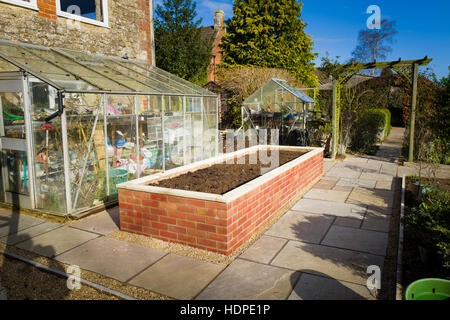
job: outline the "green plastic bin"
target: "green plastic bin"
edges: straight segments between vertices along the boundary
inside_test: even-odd
[[[111,169],[109,170],[110,190],[110,195],[113,195],[118,193],[117,187],[116,186],[117,184],[127,182],[128,178],[128,172],[127,170],[119,169]]]
[[[444,300],[450,298],[450,281],[448,280],[436,278],[424,278],[416,281],[412,283],[407,287],[405,295],[406,300]]]

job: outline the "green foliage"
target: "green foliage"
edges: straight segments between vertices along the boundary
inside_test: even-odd
[[[204,84],[207,78],[207,69],[212,56],[212,44],[201,38],[199,26],[202,19],[195,21],[197,15],[196,8],[196,2],[189,0],[163,0],[162,5],[157,4],[155,19],[155,39],[156,65],[165,70],[182,78],[200,85]]]
[[[392,128],[391,123],[391,112],[387,109],[374,109],[378,112],[380,112],[384,114],[385,119],[385,123],[383,131],[383,135],[382,140],[386,139],[390,132]]]
[[[312,87],[317,85],[317,78],[314,73],[314,63],[315,55],[312,51],[313,41],[304,31],[305,24],[301,18],[302,3],[295,0],[263,1],[257,0],[234,0],[233,18],[227,22],[227,32],[222,41],[223,56],[222,63],[225,67],[246,66],[253,66],[285,69],[290,71],[302,82]]]
[[[431,250],[437,254],[441,264],[445,269],[450,270],[450,192],[427,187],[428,191],[424,193],[423,201],[419,206],[419,210],[412,212],[405,216],[405,224],[413,230],[412,234],[417,242],[426,248]]]
[[[363,112],[363,113],[357,122],[355,127],[352,131],[352,134],[350,148],[354,151],[369,154],[374,154],[377,149],[375,145],[383,131],[387,126],[387,117],[385,112],[380,109],[370,109]]]
[[[433,81],[424,74],[420,75],[418,81],[418,92],[417,101],[414,146],[414,159],[422,162],[433,163],[450,164],[450,74],[446,77],[444,77],[440,80]],[[409,129],[405,136],[403,152],[405,158],[408,154],[409,146]],[[408,105],[404,110],[404,122],[410,124],[410,115],[411,109]],[[407,96],[407,101],[410,101],[410,96]]]

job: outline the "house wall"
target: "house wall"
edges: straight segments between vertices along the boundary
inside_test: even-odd
[[[151,63],[152,59],[151,49],[150,10],[150,0],[108,0],[109,27],[100,26],[79,22],[63,17],[57,16],[56,0],[37,0],[38,11],[6,3],[0,2],[0,39],[12,40],[51,47],[59,47],[78,50],[95,54],[122,57],[126,54],[132,59],[144,61]]]
[[[212,58],[211,63],[208,69],[208,82],[215,81],[215,72],[217,67],[222,61],[222,51],[220,45],[222,38],[226,34],[225,25],[225,18],[223,10],[216,10],[214,17],[214,29],[218,31],[214,40],[212,52],[213,57]]]

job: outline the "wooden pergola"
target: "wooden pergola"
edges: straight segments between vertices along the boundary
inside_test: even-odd
[[[400,59],[396,61],[384,62],[360,63],[351,63],[337,66],[337,72],[338,76],[334,78],[332,83],[333,87],[332,104],[333,109],[332,122],[332,159],[335,159],[337,151],[339,133],[340,101],[340,88],[353,76],[362,70],[377,69],[390,69],[400,75],[411,84],[412,89],[411,96],[410,138],[408,161],[413,161],[414,139],[415,120],[417,93],[418,70],[419,66],[424,66],[429,64],[433,60],[426,57],[422,58],[424,59],[403,61]]]

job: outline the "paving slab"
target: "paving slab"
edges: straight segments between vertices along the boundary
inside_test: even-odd
[[[99,235],[88,232],[68,227],[61,227],[18,244],[17,247],[51,258],[64,252],[74,248],[88,241],[98,237]]]
[[[343,217],[362,218],[366,211],[366,207],[365,205],[345,203],[326,201],[322,200],[308,199],[301,199],[298,203],[293,206],[292,210],[306,212],[331,215]]]
[[[368,290],[366,286],[364,286],[348,282],[336,280],[336,279],[319,276],[303,273],[288,299],[291,300],[376,300],[376,293]]]
[[[130,284],[145,288],[176,299],[184,299],[182,300],[192,299],[223,270],[224,266],[187,257],[174,254],[169,254],[148,268],[130,281]]]
[[[276,267],[244,260],[237,259],[213,281],[205,289],[197,298],[199,300],[277,300],[286,299],[289,295],[298,279],[299,274],[296,272]]]
[[[5,243],[9,245],[14,245],[18,243],[22,242],[55,229],[62,226],[59,224],[49,222],[45,222],[33,226],[29,228],[19,231],[17,233],[6,236],[0,238],[0,242]]]
[[[303,241],[313,243],[320,243],[328,229],[334,221],[334,217],[321,214],[293,211],[289,211],[266,232],[266,235],[269,235],[294,240]]]
[[[341,202],[345,202],[351,192],[347,191],[329,190],[313,188],[303,196],[305,197],[303,198],[310,199],[325,200],[330,201]]]
[[[369,253],[379,255],[385,255],[387,247],[388,235],[387,233],[352,228],[333,225],[330,229],[321,244],[329,246]]]
[[[393,191],[395,186],[395,182],[393,181],[377,181],[376,184],[375,188],[378,189],[384,190]]]
[[[333,225],[355,228],[360,228],[361,224],[362,224],[363,218],[353,218],[337,217]]]
[[[319,189],[331,189],[336,185],[336,181],[334,180],[321,180],[315,184],[314,187],[314,188]]]
[[[331,190],[342,191],[351,192],[353,189],[353,187],[345,186],[336,186]]]
[[[8,212],[4,212],[4,213],[0,218],[0,238],[8,235],[13,234],[26,229],[46,222],[47,221],[43,220],[22,214]]]
[[[359,204],[371,205],[379,207],[392,208],[394,195],[392,191],[374,189],[354,188],[347,200],[348,203]]]
[[[339,177],[329,176],[324,175],[320,180],[321,181],[332,181],[336,182],[340,179]]]
[[[335,164],[334,162],[330,161],[325,161],[324,159],[323,168],[324,172],[326,172],[332,168]]]
[[[377,182],[373,180],[355,179],[345,178],[341,178],[336,184],[336,186],[341,186],[352,187],[352,188],[356,187],[371,188],[375,188],[376,183]]]
[[[340,178],[344,177],[351,178],[355,178],[355,179],[360,177],[362,173],[362,169],[360,168],[355,169],[345,168],[338,168],[334,167],[328,171],[325,176],[339,177]]]
[[[359,178],[364,180],[368,180],[385,181],[393,181],[394,177],[390,175],[385,174],[371,173],[362,173],[360,177]]]
[[[376,173],[379,173],[380,169],[381,169],[382,165],[381,163],[355,162],[353,163],[343,162],[335,166],[335,168],[344,168],[356,170],[360,170],[364,172],[364,170],[370,170]]]
[[[320,275],[326,274],[328,276],[338,280],[348,281],[357,284],[366,285],[367,277],[367,266],[376,265],[383,269],[384,257],[360,252],[314,244],[309,244],[296,241],[289,241],[273,261],[271,265],[287,268],[298,271]]]
[[[361,228],[363,229],[375,231],[385,232],[389,232],[390,222],[390,215],[387,215],[379,212],[375,210],[371,210],[367,212],[365,217]]]
[[[240,255],[240,257],[246,259],[251,260],[257,262],[264,263],[268,264],[270,262],[286,243],[288,240],[275,237],[268,236],[264,235],[259,239],[251,246]]]
[[[83,269],[95,272],[118,280],[124,282],[143,270],[167,254],[162,251],[111,238],[104,237],[100,237],[59,255],[55,259],[58,261],[68,264],[78,265]]]
[[[86,218],[72,224],[71,223],[71,227],[100,234],[107,235],[118,230],[120,225],[119,218],[120,215],[117,207],[117,210],[112,210],[105,212],[101,214]]]
[[[343,161],[343,162],[348,163],[367,163],[368,161],[368,159],[367,158],[355,157],[346,157]]]
[[[386,174],[388,175],[395,176],[397,175],[398,167],[397,165],[391,164],[383,164],[380,171],[381,174]]]

